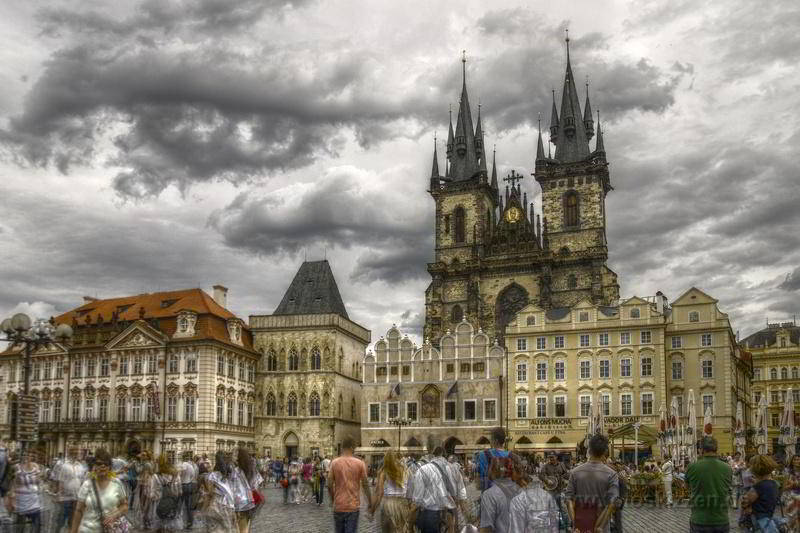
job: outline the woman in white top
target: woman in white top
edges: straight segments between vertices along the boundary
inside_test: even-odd
[[[71,528],[71,533],[102,533],[121,517],[124,517],[128,510],[127,496],[125,489],[119,480],[111,478],[111,455],[103,449],[97,451],[92,472],[87,480],[83,482],[78,492],[77,504]]]
[[[33,533],[39,533],[41,529],[41,517],[42,505],[40,493],[40,486],[44,472],[41,466],[32,461],[34,452],[28,450],[23,456],[22,462],[16,467],[10,492],[7,497],[6,505],[8,510],[16,515],[16,524],[23,524],[27,521],[31,521]]]
[[[406,469],[394,451],[388,451],[384,457],[383,465],[378,474],[377,484],[370,513],[374,514],[382,503],[380,525],[382,533],[410,533],[412,525],[410,521],[410,503],[406,496],[406,480],[407,476]]]

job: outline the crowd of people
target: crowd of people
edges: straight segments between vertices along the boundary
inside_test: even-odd
[[[264,480],[257,460],[243,447],[233,453],[217,452],[212,463],[206,455],[194,456],[189,452],[177,466],[163,454],[156,457],[135,445],[130,446],[126,455],[113,457],[103,448],[80,458],[78,448],[69,447],[65,456],[57,458],[48,465],[40,464],[36,449],[29,448],[18,457],[8,454],[5,448],[0,448],[0,491],[6,511],[13,517],[14,525],[20,529],[26,526],[34,533],[43,533],[44,496],[56,503],[55,518],[47,533],[125,533],[135,531],[170,533],[193,528],[196,522],[206,531],[212,533],[249,532],[251,521],[264,502],[262,487]]]
[[[77,533],[175,532],[192,528],[214,533],[232,532],[245,533],[266,499],[262,490],[272,483],[283,493],[283,505],[323,504],[327,491],[333,508],[333,528],[336,533],[356,533],[362,501],[371,520],[375,515],[383,533],[432,533],[470,531],[485,533],[585,533],[623,533],[622,515],[631,478],[644,473],[663,484],[667,506],[673,505],[671,485],[678,478],[687,485],[692,533],[721,533],[730,531],[729,507],[741,507],[740,528],[760,532],[800,531],[800,456],[793,456],[785,468],[768,455],[718,457],[716,441],[710,437],[702,438],[700,459],[688,465],[674,464],[668,455],[659,462],[649,460],[640,466],[609,460],[609,440],[601,434],[589,439],[586,459],[576,464],[552,454],[544,460],[505,451],[505,431],[498,427],[491,432],[491,447],[460,463],[455,456],[445,457],[443,446],[430,440],[426,456],[404,455],[388,450],[380,464],[369,470],[363,460],[354,456],[355,441],[345,437],[339,457],[287,458],[252,457],[243,447],[230,454],[219,450],[211,460],[205,455],[186,454],[176,466],[164,455],[154,457],[151,452],[131,445],[126,455],[113,457],[103,448],[81,458],[75,446],[47,465],[39,462],[34,448],[14,457],[0,446],[0,496],[16,524],[36,533],[43,532],[43,495],[48,494],[58,508],[51,531]],[[467,487],[472,482],[479,500],[469,501]],[[786,519],[774,516],[780,504]]]

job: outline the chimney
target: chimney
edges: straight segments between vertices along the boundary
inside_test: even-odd
[[[661,291],[657,291],[655,299],[656,305],[656,310],[658,313],[663,315],[667,306],[667,298]]]
[[[228,288],[221,285],[213,285],[213,298],[215,302],[223,308],[227,308],[227,296]]]
[[[94,297],[88,296],[83,296],[84,304],[92,302],[98,301],[98,299]]]

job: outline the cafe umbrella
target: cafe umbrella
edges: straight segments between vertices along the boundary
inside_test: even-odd
[[[756,442],[759,454],[766,454],[768,450],[767,443],[768,429],[767,424],[768,422],[767,417],[768,405],[767,394],[762,395],[758,405],[756,431],[757,430]]]
[[[743,456],[744,458],[746,441],[746,434],[744,425],[743,406],[742,402],[738,400],[737,406],[735,423],[734,442],[735,450]]]
[[[784,409],[781,420],[780,433],[780,443],[785,446],[787,464],[790,464],[793,455],[795,451],[796,435],[796,430],[794,422],[794,411],[793,392],[791,386],[787,391],[786,398],[784,402]]]
[[[697,458],[697,443],[698,433],[696,429],[697,421],[697,417],[695,399],[693,389],[689,390],[687,405],[688,403],[688,409],[687,426],[686,431],[689,443],[689,447],[688,451],[689,455],[689,462],[694,462]]]

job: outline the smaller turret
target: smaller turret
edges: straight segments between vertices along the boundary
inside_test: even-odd
[[[552,108],[550,124],[550,142],[557,143],[559,132],[560,125],[555,100],[555,91],[556,90],[552,89]]]
[[[586,87],[586,103],[585,105],[583,122],[584,122],[585,133],[588,141],[594,136],[594,126],[592,113],[589,96],[589,84],[587,78]]]

